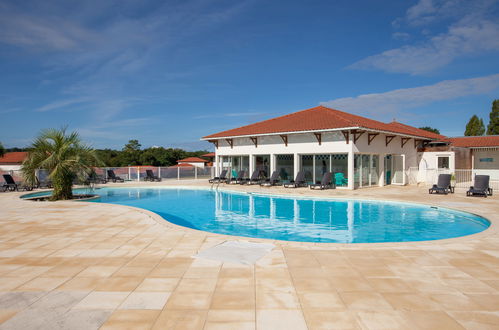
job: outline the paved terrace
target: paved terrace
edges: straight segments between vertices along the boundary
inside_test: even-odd
[[[394,186],[353,191],[337,190],[313,192],[308,189],[285,190],[281,188],[268,188],[231,186],[232,189],[262,190],[296,194],[412,201],[456,208],[481,214],[493,222],[492,227],[480,234],[456,239],[416,243],[364,244],[323,244],[275,242],[276,248],[253,266],[217,262],[191,258],[197,252],[234,237],[205,233],[171,225],[152,213],[122,206],[76,202],[33,202],[18,200],[19,193],[0,193],[0,329],[151,329],[475,329],[499,328],[499,237],[496,229],[499,221],[499,198],[465,198],[463,190],[447,196],[430,196],[424,188]],[[157,187],[166,183],[148,183]]]

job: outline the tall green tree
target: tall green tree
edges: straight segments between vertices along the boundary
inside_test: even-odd
[[[126,144],[122,150],[122,154],[120,155],[121,159],[125,166],[128,165],[141,165],[140,158],[141,152],[140,147],[141,149],[141,145],[138,140],[134,139],[132,139]]]
[[[420,127],[418,128],[424,130],[438,134],[440,134],[440,133],[439,129],[434,128],[427,126],[423,126],[425,127]]]
[[[485,127],[482,119],[475,115],[473,115],[470,119],[466,126],[466,129],[464,133],[465,136],[480,136],[484,135],[485,131]]]
[[[489,116],[490,120],[487,129],[487,135],[499,135],[499,99],[495,99],[492,103],[492,109]]]
[[[0,157],[2,157],[5,153],[6,152],[4,147],[2,143],[0,141]]]
[[[74,178],[78,178],[83,182],[93,171],[93,167],[102,165],[93,149],[86,145],[81,141],[77,132],[67,134],[65,128],[59,130],[53,129],[42,131],[32,144],[28,155],[21,168],[24,179],[27,184],[33,185],[37,183],[36,173],[38,169],[44,169],[48,171],[48,176],[52,181],[54,189],[50,200],[66,200],[72,198],[72,186]]]

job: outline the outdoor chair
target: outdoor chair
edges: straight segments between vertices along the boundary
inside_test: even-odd
[[[280,176],[279,172],[278,171],[274,171],[269,179],[265,179],[267,180],[261,182],[260,185],[261,186],[274,186],[279,184],[280,182],[279,176]]]
[[[473,196],[477,195],[487,197],[488,194],[488,196],[492,196],[493,192],[492,188],[490,188],[489,184],[490,180],[490,176],[488,175],[476,175],[474,179],[474,185],[470,187],[468,191],[466,192],[467,196]]]
[[[220,176],[209,179],[209,183],[222,183],[227,181],[227,174],[228,170],[224,169],[221,173]]]
[[[116,176],[115,172],[114,174],[114,170],[107,170],[107,172],[109,180],[110,181],[114,182],[114,183],[118,182],[122,182],[126,181],[122,178],[118,176]]]
[[[321,189],[319,190],[329,189],[333,187],[331,180],[332,176],[332,174],[331,172],[327,172],[325,173],[324,173],[323,177],[320,183],[318,183],[310,185],[310,189]]]
[[[152,181],[150,182],[157,181],[157,182],[161,181],[161,178],[155,175],[154,174],[152,170],[146,170],[146,177],[143,179],[146,181]]]
[[[295,180],[292,180],[288,183],[284,184],[285,189],[286,188],[290,188],[305,187],[307,186],[307,184],[305,180],[305,174],[303,171],[299,171],[296,176]]]
[[[4,177],[5,182],[3,186],[4,190],[14,191],[18,191],[21,189],[28,191],[34,190],[33,189],[33,187],[29,185],[22,184],[16,183],[13,177],[9,174],[3,174],[3,179]]]
[[[348,184],[348,179],[345,178],[343,173],[339,172],[334,174],[335,184],[335,186],[343,186]]]
[[[228,183],[231,184],[238,184],[242,182],[243,179],[244,181],[245,172],[244,170],[240,170],[240,171],[236,173],[236,175],[232,177]]]
[[[449,192],[453,192],[453,188],[451,186],[451,174],[439,174],[437,184],[434,184],[429,190],[429,194],[437,193],[441,193],[448,194]]]
[[[256,184],[260,184],[261,180],[260,175],[260,170],[254,170],[254,171],[248,181],[247,179],[245,183],[251,185]]]

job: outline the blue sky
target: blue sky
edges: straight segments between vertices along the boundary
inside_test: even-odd
[[[3,118],[0,139],[6,147],[27,146],[42,128],[63,127],[79,131],[83,139],[95,147],[121,148],[129,139],[138,139],[144,147],[156,145],[181,147],[189,149],[212,148],[210,144],[198,140],[204,135],[322,104],[382,121],[396,120],[415,126],[432,126],[451,136],[462,135],[466,123],[472,114],[478,114],[487,124],[492,100],[499,97],[499,1],[486,0],[346,1],[269,1],[257,0],[235,1],[96,1],[5,1],[0,1],[0,114]]]

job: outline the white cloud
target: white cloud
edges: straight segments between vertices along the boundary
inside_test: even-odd
[[[349,66],[351,69],[378,70],[395,73],[407,73],[415,75],[428,73],[449,64],[457,58],[486,53],[499,52],[499,23],[493,14],[497,6],[497,1],[485,0],[468,1],[460,0],[448,0],[442,1],[420,0],[416,5],[408,9],[406,16],[395,21],[394,26],[399,27],[403,23],[412,26],[422,27],[420,34],[424,40],[414,44],[409,44],[367,57]],[[440,23],[446,18],[452,21],[443,32],[433,35],[427,25]],[[408,37],[407,32],[396,31],[391,35],[395,38],[400,37]]]
[[[450,100],[467,96],[485,94],[494,91],[499,91],[499,74],[496,74],[487,76],[475,78],[458,80],[446,80],[433,85],[402,89],[395,90],[382,93],[365,94],[354,97],[341,98],[325,102],[321,102],[322,105],[340,110],[349,111],[360,114],[367,115],[380,119],[388,115],[395,114],[400,110],[413,108],[439,101]]]
[[[84,103],[89,101],[89,99],[87,98],[70,98],[72,99],[67,99],[55,101],[38,108],[34,110],[40,112],[44,112],[61,109],[62,108],[72,106],[78,104]]]

